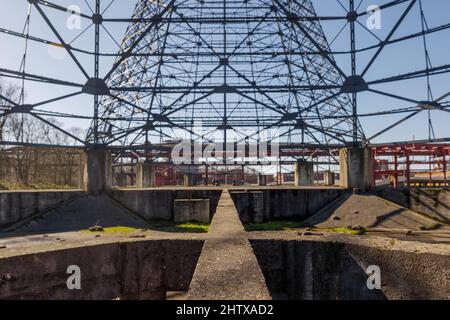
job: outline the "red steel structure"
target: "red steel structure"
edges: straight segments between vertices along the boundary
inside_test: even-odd
[[[410,144],[403,144],[383,145],[372,147],[374,164],[373,168],[374,172],[373,176],[374,182],[382,183],[387,180],[394,187],[398,187],[402,185],[407,186],[442,187],[449,187],[448,175],[450,174],[448,164],[450,160],[450,144],[436,144],[412,143]]]

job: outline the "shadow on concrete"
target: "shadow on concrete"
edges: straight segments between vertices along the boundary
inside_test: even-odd
[[[442,224],[422,214],[420,214],[390,202],[380,197],[370,194],[346,194],[313,216],[302,223],[302,227],[335,228],[344,228],[356,226],[360,226],[366,228],[374,228],[379,227],[387,229],[420,230],[429,230],[448,229],[448,225]]]
[[[197,240],[145,240],[134,242],[112,243],[63,249],[32,254],[15,256],[2,259],[0,265],[0,275],[11,274],[15,280],[2,283],[0,294],[0,299],[24,300],[85,300],[138,299],[166,299],[167,292],[175,292],[187,291],[193,276],[203,245],[203,241]],[[67,290],[67,267],[71,265],[77,265],[81,269],[83,277],[81,290]]]
[[[383,223],[388,221],[390,222],[394,221],[400,226],[405,229],[409,229],[413,225],[419,225],[422,223],[410,216],[404,215],[410,211],[404,208],[400,208],[394,211],[381,215],[379,215],[376,222],[368,226],[370,228],[375,228],[383,225]],[[438,223],[434,223],[436,224],[426,226],[422,224],[422,230],[433,231],[438,230],[444,228],[444,225]],[[407,222],[403,223],[399,220],[395,220],[394,218],[402,215],[402,219],[406,221],[410,220],[410,223]]]
[[[335,201],[345,193],[345,190],[334,188],[305,188],[303,189],[272,189],[250,190],[232,190],[230,193],[242,223],[259,223],[277,220],[303,221],[312,216],[331,203]]]
[[[387,299],[382,290],[370,290],[367,286],[367,275],[359,263],[349,253],[342,244],[332,243],[297,241],[253,240],[251,243],[266,280],[267,285],[271,294],[274,299],[289,300],[383,300]]]
[[[450,224],[450,203],[443,202],[439,198],[439,194],[445,192],[450,192],[449,189],[442,189],[426,188],[422,189],[416,188],[411,189],[407,188],[394,189],[390,188],[378,188],[374,190],[374,194],[389,201],[391,201],[395,203],[427,216],[433,219],[437,219],[441,222],[448,224]],[[447,215],[443,213],[447,211]]]
[[[439,206],[443,208],[448,211],[450,211],[450,207],[448,204],[441,201],[436,197],[432,197],[430,194],[425,192],[425,191],[418,189],[415,191],[419,193],[419,197],[414,197],[414,201],[416,201],[420,206],[424,207],[429,211],[431,212],[441,220],[446,223],[450,224],[450,220],[449,217],[444,215],[428,204],[427,202],[420,200],[420,197],[424,197],[430,200],[431,201],[435,202],[435,206]]]
[[[300,226],[305,228],[314,226],[317,224],[319,224],[328,220],[338,208],[350,198],[352,194],[350,192],[346,192],[338,198],[333,201],[309,218],[302,222]]]
[[[142,219],[124,210],[118,206],[107,196],[85,196],[72,201],[69,201],[62,205],[45,213],[35,215],[13,226],[8,230],[0,235],[0,237],[10,237],[22,235],[40,234],[47,233],[56,233],[86,230],[93,226],[101,226],[104,228],[113,227],[148,228],[148,223]]]

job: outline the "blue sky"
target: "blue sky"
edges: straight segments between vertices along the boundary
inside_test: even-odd
[[[385,48],[366,76],[367,81],[388,77],[425,68],[425,61],[422,38],[418,38]],[[77,82],[81,81],[82,75],[63,49],[30,42],[27,72]],[[382,142],[428,138],[427,111],[375,140],[375,142]],[[25,21],[28,5],[27,0],[0,0],[2,4],[0,14],[0,27],[21,32]],[[24,49],[24,40],[16,38],[0,33],[0,67],[18,70]],[[425,79],[418,79],[380,85],[372,88],[419,100],[428,100]],[[450,29],[426,37],[433,66],[450,64]],[[359,99],[359,113],[368,113],[412,106],[410,103],[369,93],[361,93]],[[430,28],[450,22],[450,0],[424,0],[423,4],[428,24]],[[80,96],[55,103],[42,109],[92,116],[92,96]],[[42,101],[60,95],[76,91],[72,88],[66,88],[59,86],[36,84],[28,84],[26,88],[28,102]],[[372,30],[376,36],[382,39],[387,35],[407,4],[383,11],[381,18],[381,30]],[[395,34],[393,38],[421,31],[419,5],[416,5]],[[337,16],[346,15],[345,11],[336,0],[312,0],[319,16]],[[405,115],[391,116],[361,119],[367,137]],[[450,137],[450,113],[439,111],[432,111],[432,119],[437,137]],[[126,0],[116,0],[107,11],[106,16],[117,18],[130,17],[136,1]],[[64,27],[67,17],[63,13],[45,9],[67,42],[79,35],[80,30],[70,30]],[[56,40],[37,12],[33,10],[30,35],[52,40]],[[450,91],[450,75],[433,76],[431,83],[435,99]],[[376,44],[378,40],[361,27],[357,26],[358,48]],[[93,27],[72,43],[77,46],[93,51]],[[348,26],[332,44],[332,50],[349,50],[349,29]],[[346,22],[323,22],[322,26],[329,40],[333,39]],[[118,42],[125,31],[126,23],[104,24]],[[101,40],[101,50],[105,52],[116,52],[119,48],[104,31]],[[63,6],[78,5],[83,13],[92,14],[85,1],[78,0],[62,1],[53,1]],[[362,70],[375,52],[371,51],[357,56],[358,70]],[[61,119],[66,127],[76,126],[87,127],[90,122],[86,120],[77,120]],[[339,65],[345,72],[349,73],[350,56],[335,56]],[[356,0],[360,12],[370,5],[386,3],[388,1]],[[76,55],[90,73],[93,69],[93,58],[80,55]],[[111,67],[113,60],[104,58],[101,62],[101,73],[105,73]],[[82,29],[89,26],[86,20],[82,20]],[[362,24],[366,24],[366,18],[359,19]],[[347,5],[347,0],[339,0],[342,4]],[[92,7],[94,1],[86,0]],[[104,0],[102,6],[111,2]]]

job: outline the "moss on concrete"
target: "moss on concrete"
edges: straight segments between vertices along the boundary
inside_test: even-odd
[[[149,229],[159,231],[169,232],[173,232],[200,233],[208,233],[210,225],[204,223],[192,221],[181,223],[176,223],[168,221],[155,221],[150,223]]]
[[[167,232],[192,233],[208,233],[210,225],[208,224],[193,221],[181,223],[175,223],[167,221],[154,221],[149,223],[149,226],[145,229],[151,230]],[[146,230],[142,228],[136,228],[124,226],[116,226],[114,227],[107,227],[103,228],[103,231],[99,231],[81,230],[81,232],[86,233],[108,233],[112,234],[117,233],[130,233],[138,231]]]
[[[301,222],[297,221],[281,220],[272,221],[261,223],[249,223],[245,225],[246,231],[286,231],[298,229],[303,228]],[[343,233],[347,234],[360,235],[365,234],[366,230],[362,228],[360,229],[355,229],[347,227],[338,227],[334,228],[312,228],[311,231],[318,231],[338,233]]]
[[[329,232],[342,233],[348,234],[359,235],[365,234],[366,231],[363,229],[354,229],[346,227],[336,227],[338,228],[333,228],[321,229],[321,230]]]
[[[300,222],[296,221],[280,220],[275,220],[277,221],[273,221],[261,223],[249,223],[245,224],[245,227],[246,231],[279,231],[290,230],[300,228]]]
[[[109,233],[113,234],[118,233],[129,233],[141,230],[136,228],[124,226],[117,226],[113,227],[107,227],[103,228],[103,231],[95,231],[85,230],[81,230],[81,232],[86,233]]]

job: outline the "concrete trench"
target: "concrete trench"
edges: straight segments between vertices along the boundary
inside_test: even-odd
[[[245,232],[242,222],[262,222],[277,218],[291,218],[306,219],[344,193],[338,189],[318,190],[255,190],[248,192],[244,190],[221,190],[207,191],[203,190],[188,194],[183,191],[165,191],[164,195],[172,200],[174,196],[211,198],[213,221],[209,233],[187,238],[174,235],[157,239],[122,240],[110,243],[67,246],[57,249],[23,254],[18,251],[10,255],[0,252],[0,299],[166,299],[173,292],[183,292],[182,298],[193,299],[304,299],[308,300],[363,299],[450,299],[450,251],[447,244],[427,244],[398,241],[393,246],[392,239],[378,237],[370,238],[351,236],[301,236],[294,232]],[[117,191],[116,201],[133,204],[136,197],[143,197],[138,201],[151,216],[152,199],[164,199],[155,191]],[[71,265],[78,265],[82,271],[82,290],[68,290],[66,283],[68,276],[66,268]],[[370,290],[367,286],[367,267],[375,264],[381,268],[382,290]],[[288,204],[292,209],[289,215],[283,216],[281,211],[273,212],[270,199],[275,198],[282,203],[299,200],[298,196],[305,197],[303,205]]]
[[[334,242],[291,240],[253,240],[251,243],[264,274],[271,296],[276,299],[311,300],[362,300],[409,299],[450,299],[450,254],[417,253],[408,251],[390,249],[382,249],[368,245],[362,245]],[[367,267],[377,265],[381,271],[381,290],[370,290],[367,285]]]
[[[344,194],[345,190],[338,188],[328,188],[324,189],[314,188],[304,189],[282,189],[278,190],[274,189],[258,190],[234,190],[230,192],[232,198],[243,223],[254,222],[258,223],[271,221],[277,219],[288,219],[301,221],[310,217],[331,202]]]
[[[450,299],[450,254],[417,253],[400,250],[382,249],[368,245],[356,245],[343,242],[309,240],[251,239],[249,247],[244,238],[231,243],[208,240],[209,248],[200,240],[151,240],[90,246],[32,254],[0,259],[0,299],[57,299],[98,299],[102,300],[119,299],[149,299],[165,300],[170,292],[182,292],[182,299],[225,299],[339,300],[426,299]],[[382,290],[369,290],[366,284],[368,277],[365,269],[370,265],[377,265],[381,268]],[[68,278],[67,269],[71,265],[77,265],[82,269],[82,290],[68,290],[66,284]],[[214,261],[215,255],[226,254],[231,262]],[[241,253],[238,260],[234,254],[239,247],[249,251]]]
[[[165,299],[167,292],[176,291],[187,291],[190,284],[204,241],[162,240],[117,243],[89,246],[4,258],[0,260],[0,299],[58,299],[97,299],[101,300],[122,299]],[[68,290],[66,282],[68,278],[67,268],[72,265],[80,266],[81,272],[81,290]]]

